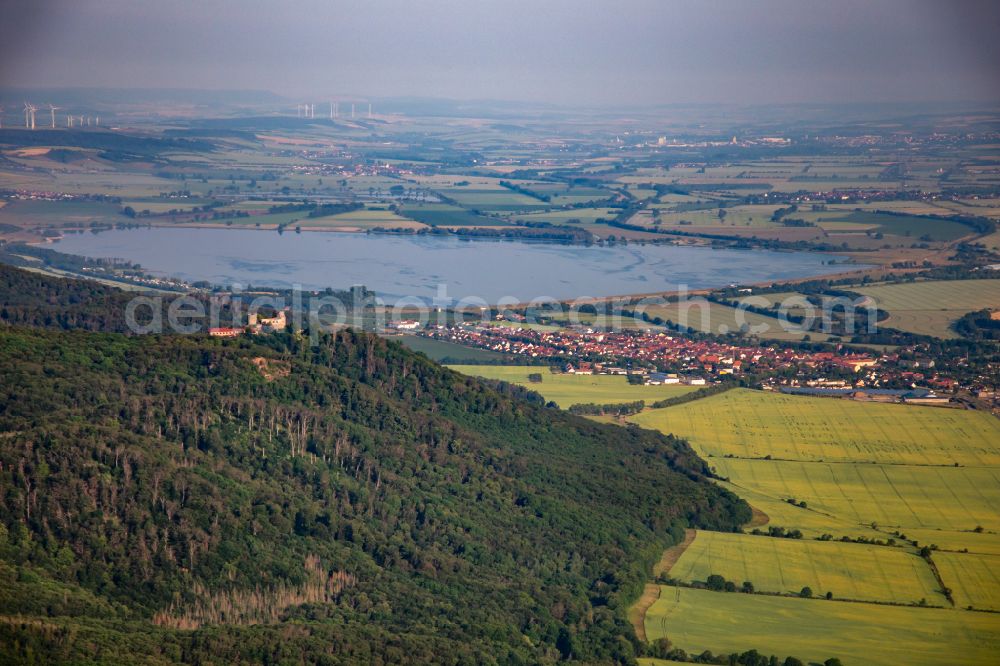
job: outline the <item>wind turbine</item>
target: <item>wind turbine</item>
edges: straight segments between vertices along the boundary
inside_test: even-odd
[[[35,115],[37,108],[25,101],[25,108],[26,128],[34,130],[36,126],[36,120]]]
[[[369,101],[368,106],[368,119],[371,119],[372,117],[372,105]]]
[[[55,112],[56,110],[60,110],[62,108],[49,104],[48,105],[50,110],[51,116],[51,128],[55,129],[56,125]]]

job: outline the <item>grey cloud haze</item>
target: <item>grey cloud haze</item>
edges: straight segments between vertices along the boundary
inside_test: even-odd
[[[1000,3],[974,1],[894,0],[817,2],[813,0],[572,2],[560,0],[453,1],[413,2],[394,0],[277,2],[269,0],[37,0],[33,2],[3,2],[0,24],[0,86],[184,87],[270,90],[293,95],[347,94],[525,100],[575,104],[725,102],[739,103],[1000,100],[1000,45],[994,34],[1000,22]]]

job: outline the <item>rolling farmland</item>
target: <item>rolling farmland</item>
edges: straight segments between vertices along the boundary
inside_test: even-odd
[[[649,306],[644,309],[648,315],[705,332],[723,334],[745,330],[764,339],[789,340],[801,340],[807,336],[816,341],[826,341],[829,336],[821,332],[802,331],[792,322],[784,323],[777,318],[731,307],[720,303],[710,302],[703,298],[693,297],[688,302]]]
[[[555,402],[564,409],[574,404],[585,403],[610,404],[645,400],[647,403],[684,394],[698,388],[689,386],[673,385],[650,386],[629,384],[624,376],[600,375],[572,375],[551,373],[547,366],[509,366],[453,365],[450,368],[463,374],[501,380],[524,386],[541,394],[547,399]],[[528,375],[534,373],[542,374],[542,383],[533,383],[528,380]]]
[[[992,663],[1000,648],[1000,617],[994,614],[930,608],[905,607],[717,592],[662,586],[660,596],[646,614],[645,630],[649,641],[666,635],[677,646],[695,655],[707,649],[717,653],[738,652],[753,648],[765,654],[793,655],[805,661],[820,662],[835,655],[846,664],[933,666],[942,664],[971,666]]]
[[[683,585],[703,585],[710,574],[721,575],[738,586],[749,580],[757,592],[791,595],[808,586],[817,597],[830,592],[833,598],[812,600],[666,586],[645,614],[644,630],[649,641],[664,635],[688,652],[756,650],[817,660],[836,655],[846,663],[900,664],[899,640],[906,643],[906,663],[985,663],[985,656],[1000,645],[1000,615],[977,610],[1000,610],[1000,426],[994,416],[981,412],[736,390],[665,409],[647,410],[629,420],[686,438],[724,480],[718,482],[749,502],[763,519],[762,533],[773,527],[802,531],[802,539],[699,531],[665,575]]]
[[[879,308],[888,311],[891,315],[881,325],[915,333],[945,338],[957,337],[950,327],[952,323],[969,312],[987,308],[1000,308],[1000,279],[980,280],[932,281],[857,287],[852,290],[874,299]]]
[[[978,609],[1000,610],[1000,555],[986,555],[963,553],[942,552],[934,554],[934,560],[946,585],[952,589],[957,608],[972,607]]]
[[[810,587],[818,597],[830,591],[834,598],[912,604],[924,599],[931,605],[945,606],[948,602],[938,589],[938,584],[927,564],[915,554],[904,549],[830,541],[801,540],[700,531],[669,572],[670,576],[687,583],[704,582],[710,574],[719,574],[740,586],[743,581],[752,582],[756,591],[783,594],[798,594],[803,587]]]
[[[821,397],[799,396],[737,389],[673,409],[651,410],[632,419],[640,425],[687,437],[703,456],[750,458],[770,457],[783,460],[900,463],[920,465],[1000,465],[1000,421],[987,413],[962,410],[920,408],[899,404],[867,403]]]
[[[808,503],[808,509],[835,515],[860,524],[875,523],[882,528],[904,529],[911,527],[969,530],[979,525],[991,530],[1000,530],[1000,467],[976,468],[752,460],[714,458],[709,461],[719,474],[776,498],[795,498]]]

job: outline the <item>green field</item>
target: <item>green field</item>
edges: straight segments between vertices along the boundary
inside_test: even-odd
[[[645,624],[647,638],[651,641],[667,635],[674,645],[694,655],[706,650],[725,654],[755,649],[765,654],[793,655],[807,662],[820,662],[835,655],[846,664],[929,666],[980,665],[994,663],[1000,648],[1000,615],[943,609],[906,607],[729,593],[662,586],[660,597],[647,612]]]
[[[411,335],[402,335],[390,338],[401,343],[414,351],[423,353],[433,360],[440,362],[479,363],[501,361],[507,357],[500,353],[485,349],[479,349],[465,346],[446,341]]]
[[[927,465],[1000,465],[1000,420],[985,412],[895,404],[871,403],[823,397],[795,396],[777,393],[738,389],[674,408],[648,411],[632,419],[639,425],[677,434],[689,439],[703,456],[754,458],[770,457],[784,460],[900,463]]]
[[[684,394],[697,388],[689,386],[673,385],[650,386],[629,384],[625,376],[553,374],[546,366],[482,366],[452,365],[452,369],[464,374],[502,380],[525,386],[541,394],[548,400],[556,402],[562,408],[581,403],[611,404],[644,400],[648,403]],[[543,375],[541,384],[528,381],[528,374],[537,373]]]
[[[54,226],[85,226],[92,222],[107,223],[123,223],[131,221],[119,213],[121,206],[107,202],[81,201],[15,200],[0,208],[0,224]]]
[[[739,480],[729,482],[719,481],[721,485],[748,502],[756,510],[763,513],[766,518],[766,524],[800,530],[806,538],[817,538],[825,534],[830,534],[838,538],[845,536],[852,538],[878,539],[884,540],[890,535],[871,528],[870,524],[862,524],[850,518],[837,516],[810,508],[803,509],[786,502],[788,498],[769,494]]]
[[[874,299],[878,307],[889,312],[891,316],[880,325],[920,334],[949,338],[957,337],[950,327],[953,322],[969,312],[989,308],[1000,308],[1000,279],[982,280],[932,281],[857,287],[852,290]]]
[[[748,311],[709,301],[700,297],[693,297],[683,302],[673,302],[663,305],[648,306],[645,310],[648,315],[705,332],[725,334],[743,330],[749,335],[755,335],[763,339],[790,340],[802,340],[807,336],[814,341],[826,341],[830,336],[820,332],[801,331],[793,322],[783,322],[777,318]]]
[[[802,530],[804,539],[699,532],[667,574],[683,582],[699,582],[714,572],[739,585],[746,579],[762,592],[793,593],[808,585],[816,596],[831,592],[834,600],[807,600],[662,587],[660,599],[647,612],[644,625],[649,641],[666,633],[674,644],[694,653],[707,649],[724,653],[751,649],[815,660],[835,655],[847,663],[984,663],[984,656],[1000,644],[1000,615],[960,610],[969,607],[1000,610],[1000,429],[994,416],[983,412],[795,396],[738,389],[712,397],[630,417],[637,424],[686,437],[724,480],[718,482],[746,500],[757,510],[755,524]],[[907,657],[903,662],[880,632],[873,638],[869,625],[907,645]],[[840,542],[839,537],[895,540],[896,547]],[[912,544],[937,546],[931,555],[941,581]],[[884,603],[911,604],[921,601],[943,609],[889,606]],[[953,591],[954,609],[941,591],[943,586]],[[835,540],[815,540],[826,533]]]
[[[426,228],[423,224],[400,216],[386,208],[377,208],[373,207],[335,215],[316,218],[306,218],[301,221],[302,226],[312,228],[324,228],[348,230],[362,230],[375,228],[396,229],[415,229]]]
[[[859,524],[875,523],[884,529],[916,527],[961,530],[982,526],[991,530],[1000,529],[1000,467],[979,468],[751,460],[713,458],[709,462],[720,474],[776,498],[795,498],[808,503],[808,509],[841,517]]]
[[[553,210],[529,214],[514,215],[514,219],[532,222],[548,222],[554,224],[594,223],[598,218],[613,219],[618,213],[618,209],[598,208],[578,208],[565,210]]]
[[[978,609],[1000,610],[1000,555],[989,555],[943,552],[938,552],[932,556],[946,585],[951,588],[957,608],[971,607]]]
[[[466,209],[448,204],[429,203],[425,204],[406,204],[399,206],[400,214],[405,217],[430,226],[505,226],[508,224],[500,219],[475,214]]]
[[[756,591],[795,595],[808,585],[817,597],[831,592],[835,599],[878,601],[909,604],[925,599],[931,605],[946,606],[948,602],[940,592],[938,584],[926,562],[916,554],[900,548],[828,541],[786,539],[747,535],[698,531],[696,537],[669,571],[671,577],[687,583],[704,582],[710,574],[719,574],[740,586],[744,580],[752,582]]]
[[[920,544],[933,545],[945,551],[966,551],[970,553],[996,555],[1000,555],[1000,533],[994,532],[976,532],[971,529],[964,531],[908,528],[907,533],[908,538],[917,540]]]
[[[439,190],[447,197],[468,208],[488,212],[499,212],[540,210],[550,207],[547,203],[530,196],[504,188],[488,189],[453,188]]]

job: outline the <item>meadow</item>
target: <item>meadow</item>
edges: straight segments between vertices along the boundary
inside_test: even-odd
[[[369,207],[367,208],[335,215],[316,218],[307,218],[301,221],[303,228],[316,229],[326,229],[346,231],[356,231],[376,228],[391,229],[418,229],[427,228],[423,224],[403,217],[384,207]]]
[[[930,281],[855,287],[851,289],[873,299],[880,309],[887,310],[891,316],[880,325],[920,334],[946,338],[958,337],[951,329],[953,322],[969,312],[986,308],[1000,308],[1000,279],[986,279],[982,280]]]
[[[405,203],[399,207],[400,215],[430,226],[456,227],[467,226],[507,226],[506,222],[500,219],[479,215],[460,207],[448,204],[434,203]]]
[[[740,586],[744,580],[752,582],[756,591],[783,594],[797,594],[806,586],[818,597],[830,592],[837,599],[876,601],[906,604],[919,603],[923,598],[929,605],[945,606],[948,602],[940,592],[938,584],[926,562],[916,554],[900,548],[840,542],[773,538],[765,536],[698,531],[695,538],[668,572],[671,577],[687,583],[705,582],[709,575],[718,574]]]
[[[633,418],[637,424],[687,437],[703,456],[751,458],[769,457],[786,460],[897,463],[927,465],[1000,466],[1000,420],[985,412],[894,404],[861,402],[844,399],[789,395],[780,393],[736,389],[678,407],[648,411]]]
[[[634,415],[629,421],[687,438],[722,479],[717,482],[749,502],[756,512],[753,527],[802,531],[803,539],[699,531],[666,574],[684,583],[704,582],[710,574],[718,574],[740,586],[746,579],[760,592],[793,594],[807,585],[817,597],[830,592],[833,600],[812,600],[661,587],[660,599],[646,610],[644,628],[649,641],[665,634],[688,652],[757,650],[814,659],[837,656],[847,663],[900,663],[898,644],[870,638],[869,625],[907,645],[907,663],[983,663],[983,656],[1000,644],[1000,616],[962,609],[1000,610],[1000,427],[993,415],[974,411],[853,401],[737,389],[697,401]],[[841,537],[886,542],[893,539],[894,546],[840,541]],[[928,545],[934,569],[917,551]],[[921,604],[936,608],[889,606],[884,604]],[[942,591],[951,590],[954,608]]]
[[[581,403],[614,404],[644,400],[648,403],[688,393],[698,387],[675,385],[646,386],[629,384],[625,376],[599,375],[571,375],[551,372],[547,366],[487,366],[451,365],[450,368],[463,374],[501,380],[524,386],[539,393],[562,408]],[[528,376],[535,373],[541,374],[543,382],[537,383],[529,381]]]
[[[516,220],[530,222],[547,222],[555,224],[593,223],[597,219],[613,219],[619,211],[615,209],[601,208],[576,208],[564,210],[558,209],[528,214],[520,214],[513,216]]]
[[[445,341],[411,335],[402,335],[390,338],[413,350],[424,354],[433,360],[440,362],[467,363],[488,363],[502,361],[507,356],[491,350],[474,348]]]
[[[814,341],[826,341],[830,336],[821,332],[800,330],[794,322],[783,322],[777,318],[731,307],[727,305],[711,302],[699,297],[691,297],[688,301],[681,303],[671,303],[646,307],[646,312],[651,316],[678,324],[684,325],[699,331],[723,334],[744,330],[763,339],[790,340],[802,340],[807,336]]]
[[[965,553],[939,552],[934,554],[934,560],[946,585],[951,587],[957,608],[972,607],[978,609],[1000,610],[1000,555],[969,554]]]
[[[753,648],[765,654],[792,655],[807,662],[820,662],[835,655],[846,664],[937,666],[941,664],[977,666],[994,662],[1000,647],[1000,615],[944,609],[893,606],[718,592],[661,586],[660,596],[646,614],[645,629],[649,641],[666,635],[677,646],[694,655],[708,649],[717,653],[741,652]]]
[[[909,527],[951,530],[966,530],[981,526],[990,530],[1000,530],[1000,467],[979,468],[785,461],[713,458],[708,461],[719,475],[773,497],[807,502],[808,508],[799,510],[831,514],[859,524],[877,524],[879,528],[905,531]]]

